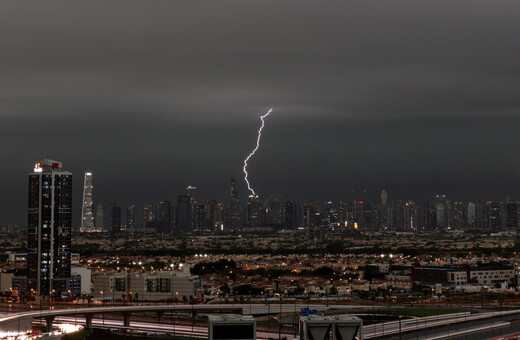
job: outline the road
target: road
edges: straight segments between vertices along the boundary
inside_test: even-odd
[[[363,309],[371,310],[373,306],[332,305],[272,304],[228,304],[218,305],[146,305],[87,307],[64,309],[39,310],[8,314],[0,316],[0,330],[3,325],[18,320],[45,319],[49,320],[55,318],[69,322],[80,321],[84,323],[91,320],[93,326],[127,329],[144,332],[174,332],[187,335],[196,336],[207,336],[207,327],[166,324],[140,321],[135,319],[130,321],[130,314],[139,312],[172,313],[206,313],[232,311],[256,315],[286,313],[298,313],[302,307],[324,311],[330,309],[342,310]],[[474,313],[467,312],[419,318],[404,319],[390,322],[368,325],[363,328],[364,338],[369,339],[379,339],[390,338],[400,333],[402,338],[412,338],[403,334],[422,334],[416,338],[436,340],[444,338],[443,333],[447,331],[453,337],[456,333],[460,335],[477,331],[489,320],[494,320],[487,328],[500,328],[508,325],[505,317],[520,318],[520,309],[510,311]],[[275,328],[270,331],[263,329],[257,333],[259,338],[276,338],[281,329]],[[127,321],[125,326],[124,320],[118,320],[103,318],[99,318],[99,314],[118,314],[124,315]]]

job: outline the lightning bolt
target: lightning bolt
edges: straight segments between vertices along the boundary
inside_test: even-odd
[[[258,131],[256,146],[252,152],[245,158],[244,163],[243,169],[245,182],[247,183],[247,186],[249,190],[254,195],[256,195],[255,191],[252,189],[248,180],[248,175],[247,168],[248,162],[250,159],[260,147],[260,143],[262,132],[263,129],[265,125],[265,121],[264,119],[268,116],[269,116],[272,111],[272,107],[267,113],[261,116],[260,117],[262,123],[261,126]]]

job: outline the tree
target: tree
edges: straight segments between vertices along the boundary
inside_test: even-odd
[[[229,294],[231,290],[227,283],[226,284],[221,286],[219,290],[220,290],[220,292],[224,295],[229,295]]]

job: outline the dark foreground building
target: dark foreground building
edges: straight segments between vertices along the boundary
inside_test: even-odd
[[[13,278],[13,288],[19,290],[22,295],[32,295],[41,296],[65,294],[71,296],[76,294],[79,289],[79,278],[71,278],[71,236],[72,214],[72,173],[64,170],[61,162],[45,159],[36,163],[32,171],[29,175],[29,188],[28,193],[27,278]]]

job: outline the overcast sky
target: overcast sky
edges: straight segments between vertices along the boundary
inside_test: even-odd
[[[94,200],[107,206],[112,201],[124,206],[135,203],[140,211],[145,203],[167,199],[174,201],[187,185],[198,186],[201,199],[217,199],[227,203],[230,169],[234,167],[241,198],[248,196],[241,172],[243,158],[253,149],[261,115],[272,106],[273,112],[266,122],[261,148],[249,164],[250,181],[262,200],[275,192],[294,200],[349,199],[351,190],[367,189],[374,201],[385,187],[391,198],[414,199],[421,203],[441,192],[456,200],[502,200],[507,194],[520,201],[520,46],[518,42],[520,1],[508,1],[289,1],[103,1],[4,1],[0,6],[0,147],[2,159],[0,224],[26,224],[27,194],[27,175],[35,162],[47,156],[60,161],[75,174],[75,219],[78,224],[83,174],[87,169],[94,173]]]

